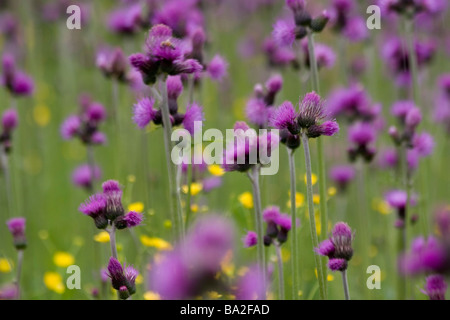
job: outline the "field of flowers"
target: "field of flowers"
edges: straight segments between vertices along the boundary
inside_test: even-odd
[[[27,1],[0,0],[1,91],[0,180],[0,300],[94,299],[173,300],[192,299],[217,300],[317,300],[322,299],[445,300],[450,269],[450,176],[445,164],[450,155],[450,13],[448,0],[246,0],[107,0],[101,1],[39,0]]]

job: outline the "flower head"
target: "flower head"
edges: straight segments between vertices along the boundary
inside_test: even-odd
[[[207,71],[211,78],[212,79],[218,81],[222,80],[225,76],[226,76],[228,67],[228,63],[223,57],[219,55],[215,55],[211,61],[209,63],[207,67]]]
[[[257,233],[253,231],[248,231],[246,235],[242,238],[243,244],[244,242],[244,247],[247,248],[251,247],[256,246],[258,240]]]
[[[96,166],[92,168],[89,164],[85,164],[78,167],[73,171],[72,176],[72,180],[73,184],[79,187],[82,187],[88,190],[90,189],[92,185],[95,180],[99,180],[101,176],[101,171],[100,167]]]
[[[146,127],[150,122],[154,120],[157,112],[154,108],[155,99],[146,97],[138,101],[138,103],[134,105],[133,111],[134,113],[133,117],[133,121],[137,124],[138,127],[142,129]]]
[[[87,200],[79,206],[79,211],[86,215],[87,215],[93,218],[96,226],[99,229],[103,229],[107,227],[108,223],[107,219],[105,215],[107,207],[107,200],[103,194],[95,194],[91,196]]]
[[[435,275],[431,275],[426,278],[426,283],[424,288],[425,289],[421,291],[428,296],[430,300],[445,300],[445,294],[447,290],[447,284],[444,277],[442,275],[436,274]]]
[[[25,235],[25,231],[26,219],[21,217],[17,217],[19,218],[11,218],[11,219],[7,221],[7,226],[13,237],[14,245],[15,246],[17,250],[22,250],[26,248],[27,244],[26,238]]]

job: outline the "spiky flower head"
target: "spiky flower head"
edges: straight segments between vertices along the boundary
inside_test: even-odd
[[[14,246],[15,246],[17,250],[22,250],[26,248],[27,244],[25,233],[26,219],[22,217],[18,217],[16,218],[11,218],[11,219],[7,221],[7,226],[13,237]]]

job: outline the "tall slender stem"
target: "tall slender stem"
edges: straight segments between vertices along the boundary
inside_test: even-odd
[[[275,244],[276,253],[277,257],[278,270],[278,274],[279,294],[279,300],[284,300],[285,298],[284,280],[283,265],[281,250],[281,246],[279,244]]]
[[[113,107],[113,114],[114,120],[117,126],[117,130],[120,130],[119,110],[119,85],[117,80],[113,79],[112,80],[112,97],[113,103],[112,101]]]
[[[182,170],[182,166],[181,164],[177,166],[176,181],[176,187],[177,207],[177,223],[179,227],[181,240],[184,240],[184,234],[183,215],[181,201],[181,182]],[[187,191],[190,193],[190,190]]]
[[[8,205],[8,211],[7,216],[12,218],[13,214],[13,199],[12,194],[11,179],[9,165],[9,161],[8,156],[5,151],[3,147],[0,147],[1,148],[0,153],[1,151],[1,162],[4,174],[5,182],[5,186]]]
[[[173,145],[171,141],[172,125],[170,117],[168,102],[168,98],[166,82],[166,77],[162,77],[160,83],[160,90],[162,99],[161,106],[163,125],[164,140],[166,160],[167,167],[168,173],[169,185],[170,199],[169,203],[172,220],[176,225],[176,230],[178,238],[181,238],[182,233],[181,226],[177,223],[178,219],[175,219],[175,215],[179,212],[177,208],[174,208],[174,205],[178,207],[178,202],[174,182],[174,167],[171,158],[172,145]]]
[[[116,229],[114,225],[113,224],[110,230],[109,228],[110,241],[111,253],[113,257],[114,257],[117,261],[118,257],[116,242]]]
[[[190,218],[191,212],[191,188],[193,172],[193,164],[188,164],[187,171],[187,182],[188,190],[186,204],[186,212],[185,229],[187,229]]]
[[[266,268],[265,257],[264,240],[263,233],[264,235],[262,216],[261,201],[259,181],[260,169],[260,165],[255,165],[249,170],[251,170],[248,175],[252,184],[254,203],[255,215],[257,235],[258,236],[257,247],[258,264],[263,276],[263,283],[266,283]],[[264,299],[265,297],[265,289],[264,291]]]
[[[291,262],[292,268],[292,277],[293,281],[292,288],[293,293],[292,297],[294,301],[297,299],[299,290],[298,283],[298,262],[297,258],[298,252],[297,227],[297,219],[296,214],[297,210],[296,205],[296,176],[294,150],[287,148],[288,153],[290,176],[290,194],[291,208],[292,230],[291,234],[292,254]]]
[[[309,215],[311,236],[313,248],[318,247],[318,240],[315,219],[313,196],[312,180],[311,161],[309,146],[309,142],[308,138],[304,132],[301,134],[302,138],[302,142],[304,150],[305,158],[307,181],[307,195]],[[321,299],[326,299],[325,282],[324,274],[323,273],[322,262],[320,258],[317,254],[314,254],[315,264],[317,270],[319,285],[319,293]]]
[[[412,85],[411,90],[412,88],[412,96],[416,104],[420,104],[419,97],[418,69],[418,65],[417,58],[415,51],[414,38],[414,18],[405,18],[405,26],[408,45],[408,59],[410,68]]]
[[[407,192],[407,200],[405,206],[404,212],[405,218],[404,224],[400,230],[398,242],[398,254],[400,255],[404,253],[406,249],[407,243],[407,225],[406,216],[408,212],[408,208],[410,192],[409,184],[408,171],[407,151],[407,147],[405,143],[402,143],[399,148],[400,156],[399,154],[400,168],[401,169],[400,176],[400,184],[401,188]],[[397,292],[399,300],[404,300],[406,296],[406,280],[404,276],[398,273]]]
[[[347,270],[344,270],[342,273],[342,277],[344,292],[345,298],[346,300],[350,300],[349,288],[348,287]]]
[[[318,171],[318,176],[320,203],[320,209],[321,225],[323,229],[322,236],[326,239],[328,227],[328,211],[326,197],[326,173],[324,155],[324,150],[322,138],[318,136],[317,141]],[[320,94],[320,89],[318,67],[315,53],[314,36],[313,31],[308,30],[307,36],[308,40],[308,52],[310,65],[312,88],[317,94]],[[326,297],[327,285],[326,279],[327,270],[324,262],[322,271],[324,287]],[[318,257],[324,261],[325,261],[325,257]]]
[[[18,250],[17,253],[17,266],[15,283],[17,290],[17,299],[20,300],[21,293],[20,290],[20,282],[22,270],[23,262],[24,250]]]
[[[86,146],[87,150],[87,154],[88,164],[90,172],[91,180],[91,184],[89,187],[90,190],[89,191],[90,193],[94,193],[95,187],[95,162],[93,146],[92,144],[89,144]]]

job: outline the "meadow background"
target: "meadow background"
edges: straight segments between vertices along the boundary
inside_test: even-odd
[[[81,30],[67,30],[65,14],[52,23],[42,18],[43,1],[0,1],[1,12],[9,12],[19,21],[20,41],[16,58],[21,68],[31,75],[36,85],[33,96],[17,99],[20,125],[14,135],[14,146],[10,161],[13,191],[13,215],[26,217],[28,246],[25,253],[21,284],[23,299],[92,299],[91,289],[101,287],[99,270],[105,267],[110,255],[109,243],[101,241],[91,219],[78,212],[78,207],[90,194],[72,184],[71,175],[75,167],[87,161],[86,149],[78,140],[64,141],[59,134],[61,124],[68,115],[76,112],[80,94],[87,93],[110,112],[113,106],[112,81],[105,78],[95,64],[96,51],[102,44],[121,47],[126,55],[142,51],[147,31],[143,30],[132,36],[126,37],[111,33],[106,24],[108,13],[117,6],[118,1],[90,1],[90,18]],[[168,207],[169,200],[162,130],[154,125],[148,130],[139,130],[132,121],[132,107],[138,97],[125,85],[119,85],[118,96],[120,135],[111,116],[101,127],[108,137],[107,145],[95,147],[95,160],[102,170],[102,181],[115,178],[124,186],[124,206],[141,209],[145,217],[144,224],[132,231],[124,230],[117,233],[120,260],[134,265],[140,272],[135,299],[149,298],[146,271],[154,256],[163,253],[166,247],[157,241],[142,241],[142,237],[163,239],[173,246],[174,242]],[[285,83],[276,100],[276,106],[287,99],[295,103],[311,89],[307,70],[277,69],[269,67],[261,48],[264,38],[271,35],[273,24],[283,9],[285,1],[268,1],[251,8],[238,1],[206,1],[206,30],[209,41],[205,51],[207,59],[219,52],[229,63],[228,76],[219,83],[204,78],[194,97],[204,108],[205,116],[204,128],[229,129],[238,120],[246,120],[245,107],[256,83],[264,83],[270,75],[280,73]],[[328,179],[329,224],[345,220],[355,231],[355,254],[348,269],[350,290],[353,299],[395,299],[397,253],[396,248],[397,231],[394,227],[395,213],[383,200],[384,194],[398,185],[392,171],[382,170],[377,158],[363,168],[364,200],[355,179],[344,196],[336,192],[336,186]],[[441,34],[436,39],[437,49],[431,64],[427,66],[420,87],[425,121],[420,128],[431,133],[435,140],[434,154],[422,160],[414,176],[413,191],[419,193],[418,204],[412,213],[418,214],[419,220],[409,228],[409,237],[434,233],[433,213],[437,206],[448,204],[449,178],[447,165],[450,153],[446,128],[430,121],[434,107],[437,77],[450,69],[449,53]],[[224,174],[222,186],[206,195],[201,192],[192,198],[198,209],[191,220],[210,213],[218,213],[232,219],[236,228],[236,244],[232,259],[223,269],[231,281],[237,278],[256,258],[256,248],[243,248],[241,239],[248,230],[254,230],[253,211],[240,196],[251,191],[251,184],[244,174],[232,172]],[[382,30],[370,30],[370,39],[361,43],[345,42],[347,62],[356,57],[369,57],[369,66],[359,81],[370,93],[372,100],[381,104],[387,128],[377,137],[376,148],[380,151],[392,144],[386,129],[396,121],[390,114],[390,106],[403,95],[394,84],[380,55],[380,48],[387,34],[403,34],[401,29],[383,21]],[[299,197],[300,286],[299,299],[317,299],[318,294],[307,214],[305,175],[303,152],[300,147],[296,152],[297,189]],[[280,145],[280,168],[277,175],[262,177],[262,206],[278,205],[283,212],[289,212],[289,171],[285,147]],[[9,216],[3,175],[0,184],[0,267],[0,286],[13,281],[16,252],[5,222]],[[334,165],[347,164],[347,126],[342,122],[339,136],[324,139],[327,171]],[[321,95],[326,99],[332,89],[345,85],[341,68],[342,62],[339,57],[333,68],[320,70]],[[82,290],[69,290],[60,286],[67,279],[66,268],[67,263],[79,265],[82,272]],[[381,290],[367,290],[366,283],[367,276],[363,259],[364,255],[370,265],[378,265],[381,269]],[[340,275],[328,272],[329,299],[343,299]],[[327,28],[315,40],[338,50],[340,38]],[[283,246],[287,297],[291,299],[290,286],[290,241]],[[420,291],[424,283],[423,276],[411,280],[411,296],[417,299],[427,299]],[[5,89],[0,91],[0,110],[8,109],[14,100]],[[435,23],[449,35],[448,12],[441,14]],[[371,245],[360,248],[364,228],[369,228]],[[272,276],[271,298],[277,299],[277,279],[275,271]],[[268,261],[276,268],[274,247],[267,249]],[[312,142],[313,173],[317,173],[316,149]],[[181,110],[185,108],[187,98],[186,89],[179,101]],[[330,1],[314,1],[314,7],[326,8]],[[225,299],[229,297],[221,292],[204,297]],[[320,240],[330,230],[320,225]],[[7,49],[4,35],[0,40],[2,53]],[[360,3],[360,12],[363,16],[367,5]],[[62,252],[70,256],[57,256]]]

